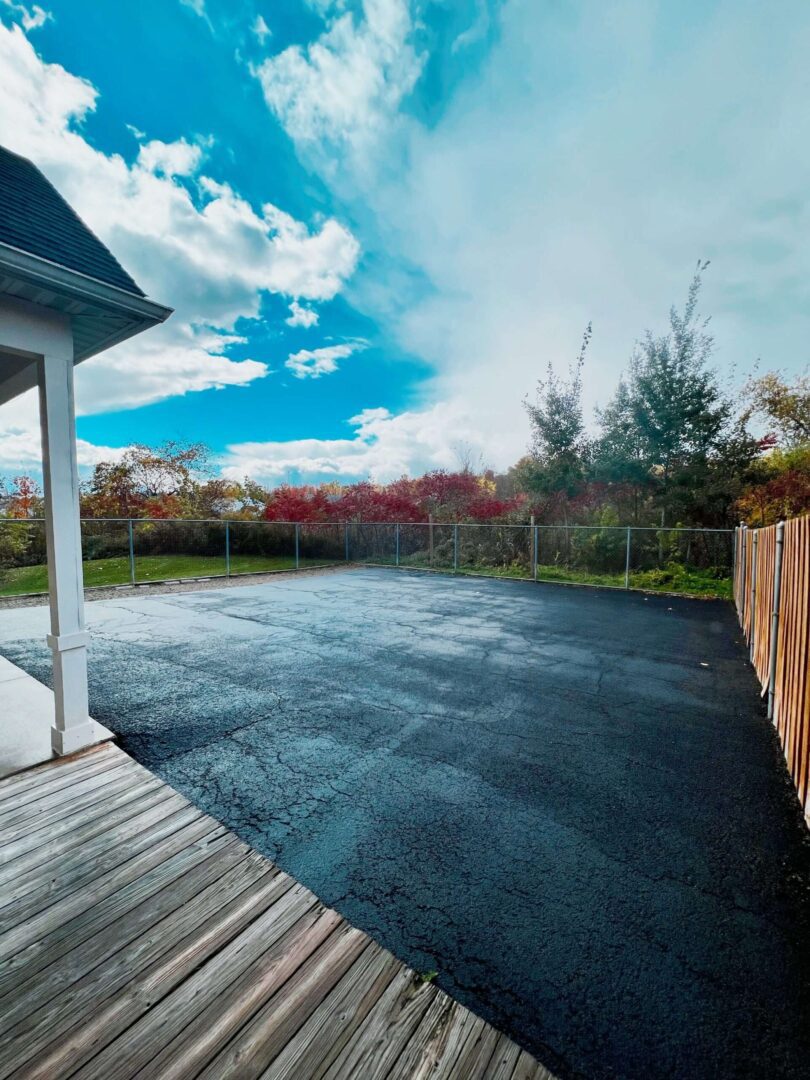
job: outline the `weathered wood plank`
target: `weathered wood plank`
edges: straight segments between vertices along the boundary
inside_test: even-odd
[[[458,1060],[474,1029],[477,1017],[441,991],[436,989],[436,995],[431,1002],[430,1007],[399,1058],[389,1073],[390,1078],[399,1078],[454,1077]]]
[[[105,813],[75,823],[72,831],[42,842],[39,846],[5,862],[0,862],[0,893],[7,883],[34,867],[62,858],[85,840],[104,834],[111,828],[133,818],[159,804],[176,809],[186,802],[166,787],[159,784],[144,792],[137,789],[121,797],[117,806],[105,808]]]
[[[233,836],[223,829],[201,845],[193,844],[159,866],[150,885],[153,891],[147,899],[136,906],[126,915],[113,920],[107,915],[102,925],[95,924],[92,934],[76,946],[69,938],[47,952],[48,966],[16,984],[13,995],[0,1004],[0,1035],[62,992],[71,989],[78,981],[108,958],[147,932],[164,917],[188,901],[223,873],[217,856],[224,850],[233,847]],[[139,887],[146,879],[142,878],[138,882]]]
[[[208,833],[225,828],[193,808],[187,807],[168,818],[164,819],[133,841],[131,846],[108,849],[89,861],[84,858],[63,872],[63,863],[44,867],[38,878],[28,878],[9,889],[6,903],[0,909],[0,934],[58,902],[64,900],[91,881],[105,879],[113,870],[135,860],[146,848],[153,848],[158,859],[164,852],[168,854],[196,841]],[[144,873],[149,866],[141,860],[128,871],[136,875]],[[161,846],[168,837],[169,847]]]
[[[408,1078],[430,1076],[445,1052],[450,1034],[454,1029],[456,1019],[461,1007],[440,991],[434,988],[434,996],[427,1011],[397,1060],[389,1072],[390,1077]]]
[[[262,1075],[262,1080],[297,1080],[301,1077],[320,1080],[341,1052],[355,1031],[362,1028],[368,1014],[392,981],[402,964],[376,944],[366,950],[334,989],[287,1044],[279,1055]]]
[[[458,1071],[458,1075],[467,1077],[471,1080],[476,1080],[484,1075],[491,1059],[497,1043],[501,1037],[500,1032],[481,1021],[481,1027],[476,1036],[472,1036],[466,1041],[455,1067]]]
[[[88,786],[94,778],[100,782],[113,771],[127,771],[131,776],[143,779],[151,778],[154,774],[121,752],[114,750],[105,754],[94,754],[80,760],[73,770],[66,769],[65,776],[55,771],[50,777],[47,784],[35,785],[4,799],[0,804],[0,829],[10,824],[14,817],[21,818],[22,813],[29,814],[32,821],[44,809],[60,804],[69,807],[81,789],[79,785]]]
[[[501,1035],[496,1045],[489,1063],[482,1074],[487,1080],[512,1080],[521,1052],[520,1048],[505,1036]]]
[[[35,808],[41,798],[53,796],[69,797],[70,791],[76,784],[89,777],[102,775],[108,771],[122,766],[121,762],[110,756],[88,759],[81,768],[65,776],[55,773],[47,786],[42,788],[33,785],[18,793],[8,795],[0,804],[0,809],[7,814],[24,807]]]
[[[33,849],[45,840],[50,840],[71,830],[78,821],[83,821],[93,814],[93,807],[100,807],[100,813],[104,813],[112,801],[123,792],[136,790],[149,791],[161,784],[155,777],[138,777],[124,767],[119,766],[97,777],[91,779],[89,787],[57,806],[43,809],[39,816],[30,816],[24,824],[12,822],[10,828],[0,828],[0,860],[12,859],[27,850]],[[77,784],[67,791],[73,792],[82,785]]]
[[[2,893],[4,903],[0,911],[42,891],[47,891],[55,897],[72,892],[76,887],[139,854],[190,823],[204,817],[201,811],[187,803],[179,795],[173,800],[159,803],[139,815],[85,841],[63,854],[59,861],[35,865],[5,884]]]
[[[124,775],[133,776],[125,762],[118,761],[111,763],[111,767],[98,773],[79,777],[73,785],[58,790],[50,794],[45,793],[28,803],[3,809],[0,805],[0,844],[5,843],[7,838],[41,827],[68,808],[74,812],[90,802],[84,802],[88,794],[101,790],[112,780],[119,779]]]
[[[515,1070],[511,1080],[554,1080],[552,1073],[534,1059],[527,1051],[523,1050],[520,1054]]]
[[[45,919],[41,924],[36,916],[30,923],[37,922],[37,926],[29,928],[30,924],[25,922],[0,939],[0,950],[6,954],[0,962],[0,986],[5,994],[6,975],[14,972],[18,981],[20,971],[26,969],[23,977],[51,962],[68,948],[74,947],[87,939],[161,888],[162,872],[157,869],[150,873],[134,877],[129,886],[125,886],[96,903],[87,905],[69,920],[60,920],[58,905],[44,910]],[[150,853],[139,856],[142,866],[151,860]],[[244,856],[247,847],[242,845],[239,849]],[[159,857],[154,866],[163,862]],[[237,838],[231,836],[232,840],[238,843]],[[18,928],[22,934],[15,934]]]
[[[402,966],[396,976],[368,1017],[365,1024],[349,1041],[345,1049],[325,1073],[326,1080],[348,1080],[359,1076],[373,1080],[383,1080],[388,1074],[392,1065],[398,1058],[436,995],[435,987],[418,979],[411,970]]]
[[[68,1005],[61,999],[49,1003],[16,1027],[0,1049],[0,1076],[11,1061],[27,1078],[47,1080],[73,1072],[84,1064],[254,919],[257,910],[274,901],[283,887],[262,858],[250,855],[228,869],[222,877],[153,927],[149,934],[117,953],[73,986]]]
[[[31,832],[17,832],[13,838],[9,837],[0,847],[0,865],[5,866],[26,853],[46,845],[55,845],[64,837],[62,848],[68,847],[78,824],[83,825],[94,818],[103,820],[109,810],[114,810],[154,791],[165,792],[165,785],[156,777],[141,779],[126,775],[113,784],[113,790],[105,801],[102,813],[94,814],[91,809],[87,814],[81,808],[75,813],[68,811],[46,825]]]
[[[203,1068],[256,1011],[333,931],[341,920],[334,912],[324,910],[312,893],[297,885],[258,920],[132,1028],[80,1073],[82,1080],[120,1080],[137,1072],[140,1076],[183,1080]]]
[[[98,771],[118,763],[120,751],[110,744],[103,744],[73,757],[54,760],[21,773],[0,779],[0,806],[4,809],[9,808],[9,799],[18,799],[21,803],[31,801],[25,796],[32,792],[34,800],[46,792],[51,792],[70,785],[88,770]]]
[[[280,1052],[370,943],[366,935],[342,922],[332,934],[237,1035],[223,1052],[199,1074],[199,1080],[238,1077],[242,1080],[256,1080]]]
[[[432,1080],[449,1080],[458,1075],[457,1068],[459,1060],[469,1046],[477,1039],[478,1035],[486,1026],[483,1020],[476,1016],[467,1009],[455,1003],[456,1007],[439,1046],[432,1066],[426,1070],[424,1075],[430,1076]]]

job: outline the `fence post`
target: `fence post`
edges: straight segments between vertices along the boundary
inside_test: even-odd
[[[539,535],[539,528],[534,522],[534,515],[532,515],[533,527],[533,578],[536,583],[538,579]]]
[[[434,559],[434,542],[433,519],[433,515],[429,513],[429,565],[432,566]]]
[[[230,540],[229,521],[225,520],[225,557],[226,577],[230,577]]]
[[[458,570],[458,525],[456,522],[454,525],[454,573]]]
[[[128,521],[129,552],[130,579],[133,586],[136,582],[135,564],[134,551],[134,529],[131,517]]]
[[[295,570],[299,569],[299,524],[295,522]]]
[[[754,657],[756,632],[756,604],[757,582],[757,560],[758,534],[759,530],[754,530],[752,539],[751,570],[750,609],[751,613],[750,620],[751,631],[749,655],[752,662]]]
[[[345,542],[345,561],[348,562],[349,560],[349,525],[347,521],[344,526]]]
[[[398,567],[400,563],[400,524],[396,522],[395,529],[396,546],[395,559],[395,565]]]
[[[775,684],[777,660],[777,651],[779,627],[782,560],[784,541],[784,522],[780,521],[776,527],[776,543],[773,590],[773,602],[770,645],[768,691],[768,717],[775,725],[777,721],[775,714]]]
[[[625,573],[625,590],[629,589],[630,570],[631,558],[631,527],[628,527],[626,537],[626,550]]]

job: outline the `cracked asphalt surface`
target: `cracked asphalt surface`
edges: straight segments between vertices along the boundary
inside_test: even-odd
[[[728,603],[367,568],[244,587],[160,596],[126,595],[88,605],[92,715],[118,733],[123,747],[418,970],[438,970],[438,984],[516,1039],[562,1077],[808,1077],[810,1073],[810,842]],[[51,678],[43,607],[0,612],[0,652],[45,682]]]

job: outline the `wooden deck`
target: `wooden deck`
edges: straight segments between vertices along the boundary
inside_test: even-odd
[[[0,781],[0,1077],[121,1079],[128,1078],[338,1078],[485,1077],[500,1080],[547,1080],[552,1075],[506,1037],[415,974],[299,884],[118,749],[109,744],[78,757],[54,762]]]

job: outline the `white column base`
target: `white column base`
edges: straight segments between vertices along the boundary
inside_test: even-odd
[[[71,726],[68,730],[60,730],[54,726],[51,730],[51,744],[53,752],[59,756],[68,755],[97,744],[105,739],[99,733],[99,725],[89,719],[85,724]]]
[[[57,635],[49,634],[47,640],[53,655],[55,706],[55,724],[51,731],[51,743],[53,751],[59,755],[66,755],[95,744],[99,741],[98,725],[90,718],[87,691],[87,644],[90,636],[85,630],[68,634]]]

